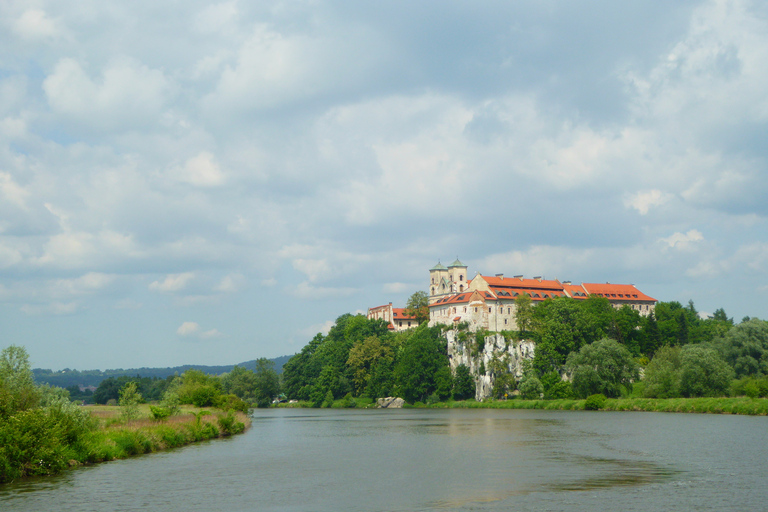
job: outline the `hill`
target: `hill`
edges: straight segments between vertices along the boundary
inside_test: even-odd
[[[64,388],[76,385],[81,387],[92,386],[98,386],[101,381],[111,377],[128,376],[155,377],[164,379],[175,374],[181,374],[188,370],[193,369],[209,374],[219,375],[229,372],[237,365],[252,370],[256,370],[256,359],[234,365],[209,366],[203,365],[183,365],[174,367],[158,368],[150,368],[146,367],[129,369],[89,370],[82,371],[67,369],[55,372],[49,369],[33,369],[35,381],[39,384],[47,384]],[[283,365],[293,356],[287,355],[271,359],[275,366],[275,370],[278,374],[282,373]]]

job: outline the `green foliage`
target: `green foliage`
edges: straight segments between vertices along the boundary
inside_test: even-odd
[[[448,366],[445,343],[440,334],[439,328],[429,328],[424,324],[413,330],[402,349],[401,355],[395,369],[395,378],[404,399],[409,402],[423,401],[436,390],[435,376],[439,369]]]
[[[135,382],[128,382],[120,391],[120,395],[119,404],[121,408],[121,418],[124,420],[132,420],[139,417],[139,410],[138,405],[143,401],[141,395]]]
[[[261,358],[256,360],[255,385],[254,394],[257,407],[266,407],[270,406],[273,400],[280,392],[280,385],[279,378],[274,369],[274,363],[266,358]]]
[[[732,396],[746,396],[752,398],[763,398],[768,397],[768,377],[757,378],[749,376],[740,379],[732,381],[730,389]]]
[[[753,318],[729,329],[722,337],[716,340],[715,345],[727,361],[733,368],[737,377],[768,375],[768,322]]]
[[[584,397],[594,394],[601,393],[609,397],[620,397],[622,386],[631,391],[632,382],[639,378],[639,368],[628,349],[614,340],[606,338],[583,347],[569,356],[566,367],[571,376],[573,390],[577,396]]]
[[[553,371],[546,374],[541,377],[541,381],[543,388],[544,398],[548,400],[553,399],[565,399],[572,398],[573,394],[573,391],[571,383],[563,380],[558,372]]]
[[[19,346],[12,345],[0,351],[0,420],[17,412],[27,410],[37,406],[40,399],[39,392],[35,384],[26,349]]]
[[[691,345],[683,348],[681,360],[680,393],[685,397],[720,396],[726,395],[734,375],[733,370],[715,349],[699,345]]]
[[[347,393],[342,399],[340,404],[342,408],[355,408],[357,404],[353,397],[352,398],[352,393]]]
[[[463,400],[471,398],[474,398],[476,385],[469,368],[465,364],[461,364],[456,367],[454,378],[453,398],[457,400]]]
[[[526,375],[521,381],[518,387],[521,399],[530,400],[537,400],[542,397],[544,390],[542,383],[538,378],[532,375]]]
[[[417,291],[408,298],[404,312],[407,315],[415,317],[419,325],[429,321],[428,293],[423,291]]]
[[[522,293],[516,297],[514,301],[515,307],[515,319],[518,330],[523,338],[532,328],[534,316],[533,315],[533,306],[531,297],[526,293]]]
[[[228,436],[240,433],[244,431],[245,427],[244,423],[238,421],[234,413],[230,410],[225,413],[217,415],[217,419],[219,430],[222,436]]]
[[[160,406],[150,405],[149,408],[153,419],[157,421],[162,421],[166,419],[171,415],[171,411],[164,407]]]
[[[599,410],[605,407],[607,397],[602,394],[594,394],[587,397],[584,406],[584,410]]]
[[[645,369],[644,378],[643,377],[644,385],[643,396],[647,398],[670,398],[680,396],[681,350],[679,347],[673,347],[665,346],[660,349]]]

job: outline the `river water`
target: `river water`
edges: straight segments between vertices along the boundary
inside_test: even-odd
[[[581,511],[768,510],[768,417],[620,412],[578,412],[507,410],[334,410],[272,409],[255,411],[252,428],[243,435],[121,461],[74,469],[61,475],[0,486],[0,510],[4,512],[91,511],[430,511],[434,510]]]

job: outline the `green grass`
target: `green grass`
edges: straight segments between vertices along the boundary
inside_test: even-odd
[[[715,398],[685,398],[663,399],[630,398],[608,399],[601,410],[616,411],[680,412],[691,413],[758,415],[768,415],[768,399],[739,397],[735,398],[723,397]],[[517,409],[570,410],[584,410],[585,400],[572,400],[568,399],[552,400],[516,400],[490,400],[482,402],[470,401],[449,402],[429,405],[424,407],[435,408],[484,408]]]

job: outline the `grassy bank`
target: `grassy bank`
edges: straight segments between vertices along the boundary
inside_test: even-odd
[[[717,398],[685,398],[663,399],[630,398],[622,399],[607,399],[600,410],[615,411],[679,412],[692,413],[759,415],[768,415],[768,399],[740,397],[736,398],[719,397]],[[440,403],[423,406],[431,408],[487,408],[520,409],[571,410],[584,410],[586,400],[506,400],[477,402],[473,401],[463,401]]]
[[[634,411],[724,414],[757,415],[768,415],[768,398],[728,397],[718,397],[716,398],[690,398],[656,399],[636,398],[606,399],[600,410],[609,411]],[[488,400],[480,402],[474,400],[441,402],[430,404],[417,403],[404,405],[407,408],[462,408],[466,409],[479,408],[562,410],[585,410],[586,400],[567,399],[551,400]],[[356,408],[375,408],[375,402],[367,398],[356,398]],[[312,408],[312,402],[298,402],[289,404],[280,404],[280,407],[293,408]],[[332,408],[347,408],[342,400],[338,400],[333,403]]]
[[[243,432],[250,424],[249,416],[240,412],[224,412],[207,408],[183,407],[181,414],[160,421],[152,420],[148,405],[140,407],[141,417],[126,422],[120,421],[119,408],[107,406],[87,406],[91,415],[99,421],[99,428],[83,436],[76,450],[78,456],[69,464],[90,463],[126,458],[131,456],[174,448],[200,441],[227,436]]]
[[[159,421],[152,418],[148,405],[139,406],[137,418],[126,421],[120,417],[121,407],[93,406],[82,407],[67,405],[63,408],[36,409],[19,412],[0,425],[0,483],[35,475],[52,475],[68,467],[124,458],[178,447],[195,442],[236,434],[244,431],[251,424],[248,416],[241,412],[225,412],[214,409],[184,407],[180,414]]]

